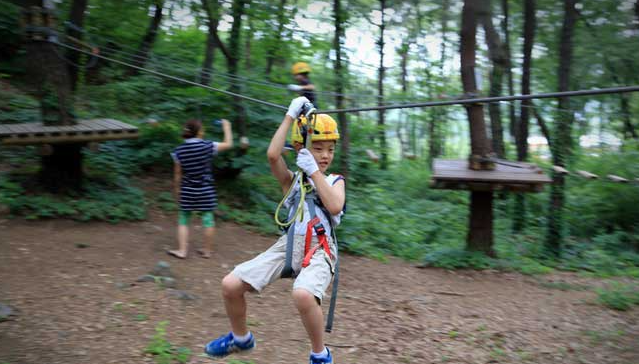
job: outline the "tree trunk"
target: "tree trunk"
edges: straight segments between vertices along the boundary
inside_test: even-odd
[[[252,19],[249,13],[247,17],[248,27],[248,31],[246,35],[245,48],[244,56],[245,64],[245,69],[250,71],[251,69],[251,47],[252,39],[254,31]]]
[[[343,94],[345,89],[344,84],[344,75],[342,61],[342,48],[344,40],[344,36],[345,30],[343,25],[346,20],[346,14],[341,7],[341,0],[334,0],[333,5],[333,9],[335,21],[335,35],[334,44],[336,56],[335,58],[336,94],[336,108],[340,109],[344,108],[344,98]],[[341,174],[347,177],[349,173],[349,158],[350,140],[347,116],[344,112],[337,115],[340,129],[340,166]],[[285,2],[283,0],[281,4]]]
[[[41,157],[41,169],[39,175],[39,181],[46,189],[52,192],[57,193],[72,191],[79,191],[82,186],[83,177],[82,158],[82,151],[83,144],[79,143],[73,144],[52,144],[52,154]]]
[[[281,41],[285,23],[286,22],[285,11],[286,0],[280,0],[278,7],[277,18],[278,21],[277,28],[274,35],[273,34],[274,42],[270,43],[267,51],[266,60],[266,71],[265,71],[267,78],[270,77],[271,72],[276,59],[277,51],[281,45]]]
[[[512,59],[510,45],[509,16],[509,11],[508,0],[502,0],[502,6],[504,17],[502,24],[502,30],[504,34],[504,45],[506,52],[507,62],[506,73],[508,81],[508,89],[509,95],[514,95],[514,85],[512,71]],[[516,121],[515,110],[515,102],[509,102],[509,131],[510,135],[514,137],[515,133],[515,125]]]
[[[563,209],[565,198],[565,183],[564,176],[553,171],[553,178],[554,182],[551,188],[551,196],[549,210],[548,229],[545,247],[546,253],[557,258],[561,252],[561,246],[563,223]],[[575,6],[578,0],[564,0],[564,18],[561,32],[559,58],[558,77],[558,91],[568,91],[570,87],[570,76],[573,53],[573,35],[577,14]],[[571,146],[572,142],[571,131],[574,118],[574,114],[565,110],[571,110],[570,98],[561,96],[558,100],[558,107],[560,111],[556,116],[555,140],[551,148],[554,165],[565,167],[571,152]]]
[[[489,55],[492,63],[492,67],[490,79],[490,89],[489,96],[494,97],[501,96],[504,71],[507,65],[507,56],[503,44],[500,39],[498,34],[493,25],[492,21],[491,0],[482,0],[480,4],[482,10],[479,16],[485,32],[485,36],[489,51]],[[500,103],[490,103],[488,106],[491,123],[492,139],[492,144],[493,150],[499,158],[505,158],[505,151],[503,139],[503,130],[501,116]]]
[[[238,59],[239,61],[241,42],[240,42],[242,23],[242,18],[244,14],[246,4],[250,4],[250,0],[234,0],[232,6],[232,12],[233,22],[230,34],[227,59],[227,63],[228,71],[232,77],[236,76],[238,72]],[[246,125],[246,112],[240,97],[233,96],[232,108],[235,112],[234,119],[234,125],[240,137],[245,137],[247,132]],[[230,91],[236,93],[241,93],[240,86],[235,82],[230,85]]]
[[[218,0],[202,0],[202,6],[207,15],[207,22],[208,28],[206,44],[205,57],[203,62],[200,80],[201,83],[207,85],[210,83],[213,66],[216,44],[217,44],[216,39],[217,30],[219,22],[219,7]]]
[[[40,33],[31,38],[26,39],[25,47],[26,53],[26,67],[28,75],[28,79],[36,89],[35,94],[41,105],[42,121],[46,126],[67,126],[75,124],[72,111],[72,96],[67,67],[57,54],[56,45],[40,40],[49,35]],[[82,157],[81,150],[82,144],[54,144],[50,155],[42,158],[39,180],[42,185],[52,192],[59,192],[79,189],[82,182]],[[43,18],[41,14],[32,14],[26,13],[25,24],[54,27],[53,20]],[[30,0],[25,5],[25,9],[46,8],[52,13],[56,10],[53,2],[38,0]]]
[[[471,197],[469,217],[469,226],[466,249],[472,251],[480,251],[490,256],[496,256],[493,247],[492,210],[493,192],[485,192],[471,191]],[[477,91],[475,76],[476,31],[477,25],[477,3],[473,0],[465,0],[462,12],[461,43],[460,51],[461,57],[461,73],[464,92],[466,96],[476,95]],[[474,156],[487,157],[490,152],[490,145],[487,139],[482,104],[474,104],[466,107],[470,126],[471,140],[471,151]]]
[[[384,90],[383,84],[385,75],[384,60],[384,46],[385,44],[384,39],[385,21],[384,12],[386,8],[386,0],[380,0],[381,12],[380,35],[378,42],[380,60],[378,72],[378,106],[383,106]],[[379,110],[378,117],[378,132],[380,144],[380,154],[381,152],[380,165],[380,169],[386,169],[388,164],[388,155],[385,128],[385,110]]]
[[[73,0],[69,17],[69,20],[75,27],[82,28],[83,26],[84,15],[87,7],[88,0]],[[79,68],[73,65],[79,64],[80,57],[80,53],[70,49],[67,54],[67,59],[70,61],[68,67],[70,85],[72,90],[76,90]],[[68,36],[76,39],[81,40],[83,35],[82,32],[70,26],[67,31]]]
[[[532,66],[532,51],[534,40],[536,23],[535,12],[535,0],[525,0],[524,5],[524,33],[522,78],[521,82],[522,94],[530,94],[531,64]],[[529,100],[521,100],[520,118],[515,129],[515,136],[518,161],[526,161],[528,157],[528,144],[530,109],[533,103]],[[520,193],[516,195],[513,230],[515,232],[521,232],[525,225],[526,208],[524,195]]]
[[[412,143],[411,139],[412,135],[408,129],[410,124],[408,120],[403,117],[406,115],[405,110],[400,113],[400,117],[397,124],[397,131],[400,144],[400,154],[403,159],[411,147]],[[408,72],[407,68],[408,64],[409,40],[404,39],[398,51],[400,58],[400,83],[403,97],[407,95],[408,87],[408,81],[407,76]]]
[[[622,115],[624,126],[624,134],[623,132],[624,139],[638,139],[639,137],[632,122],[631,117],[631,111],[629,105],[629,95],[625,94],[620,94],[620,103]]]
[[[135,66],[144,67],[148,59],[150,51],[154,44],[162,20],[162,16],[164,1],[162,0],[154,0],[154,15],[151,19],[146,33],[142,40],[137,52],[135,58],[132,62]],[[130,68],[127,74],[130,76],[138,75],[140,71],[134,68]]]

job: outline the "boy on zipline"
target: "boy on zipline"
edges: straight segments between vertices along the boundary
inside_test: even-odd
[[[307,186],[292,185],[295,175],[287,167],[282,154],[288,130],[292,128],[291,132],[292,142],[297,152],[297,166],[304,172],[315,191],[307,196],[317,196],[317,201],[309,202],[305,199],[301,216],[293,213],[296,221],[290,226],[293,245],[291,265],[296,276],[293,286],[293,299],[311,343],[310,364],[332,363],[332,356],[323,339],[323,314],[320,304],[326,290],[330,284],[335,270],[337,248],[331,231],[339,224],[345,202],[345,182],[341,175],[325,174],[333,161],[335,148],[339,135],[336,122],[326,114],[315,115],[315,128],[306,135],[313,142],[309,150],[303,147],[304,134],[300,127],[307,120],[303,118],[298,121],[307,98],[299,97],[292,101],[281,124],[273,136],[267,153],[272,172],[280,184],[284,193],[290,192],[286,203],[291,206],[296,195]],[[256,339],[248,329],[246,321],[247,309],[245,293],[251,291],[261,292],[266,286],[280,278],[287,262],[287,235],[283,234],[273,246],[253,259],[239,265],[222,280],[222,292],[232,331],[208,343],[204,352],[213,357],[223,357],[229,354],[254,349]],[[309,211],[309,204],[313,206],[313,212]]]

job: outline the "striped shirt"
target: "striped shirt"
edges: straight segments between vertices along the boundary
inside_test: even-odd
[[[180,164],[182,172],[182,177],[180,189],[180,209],[184,211],[211,211],[217,207],[217,198],[212,171],[211,164],[212,159],[217,153],[217,143],[212,141],[204,140],[197,138],[185,139],[184,143],[175,148],[171,155],[175,163]]]

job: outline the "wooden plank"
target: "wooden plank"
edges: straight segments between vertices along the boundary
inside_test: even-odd
[[[623,183],[627,183],[628,181],[629,180],[620,176],[609,174],[608,176],[607,174],[607,178],[614,182]]]
[[[93,134],[89,135],[81,134],[77,134],[72,136],[60,134],[56,136],[50,135],[39,137],[30,136],[26,138],[7,138],[1,140],[2,145],[23,145],[44,144],[67,143],[78,143],[98,141],[134,139],[138,137],[138,133],[120,133],[116,134],[110,133],[105,134]]]
[[[92,120],[81,120],[77,125],[57,126],[46,126],[41,123],[8,124],[0,125],[0,139],[2,144],[13,145],[22,145],[50,143],[100,141],[105,140],[131,139],[138,137],[138,128],[118,121],[113,119],[96,119]]]
[[[462,182],[446,181],[430,180],[430,188],[441,189],[464,190],[476,191],[491,192],[505,191],[508,192],[542,192],[544,184],[541,183],[537,184],[519,184],[480,182],[468,182],[464,183]]]
[[[552,167],[553,171],[560,174],[565,175],[569,174],[570,172],[564,168],[565,167],[555,165],[555,166]]]
[[[591,173],[587,171],[582,170],[578,170],[575,172],[581,176],[587,179],[596,179],[599,177],[595,174]]]

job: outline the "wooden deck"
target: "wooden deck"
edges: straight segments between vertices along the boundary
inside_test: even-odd
[[[553,182],[540,168],[533,164],[529,163],[506,161],[500,161],[495,164],[495,170],[489,171],[478,171],[468,169],[468,160],[451,160],[435,159],[433,166],[433,171],[431,183],[431,187],[441,189],[449,189],[485,191],[540,192],[545,184]]]
[[[93,119],[89,120],[81,120],[76,125],[70,126],[45,126],[41,123],[5,124],[0,125],[0,144],[5,145],[22,145],[63,143],[90,142],[110,140],[132,139],[138,137],[138,128],[114,119]]]

